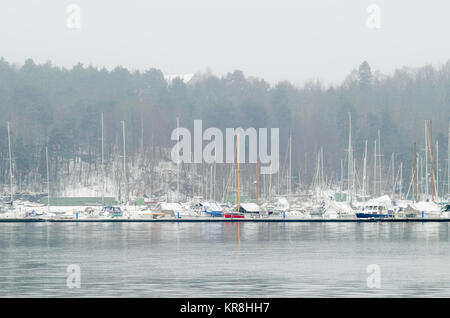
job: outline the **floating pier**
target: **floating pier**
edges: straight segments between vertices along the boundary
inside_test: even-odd
[[[237,222],[242,223],[383,223],[414,222],[418,223],[423,222],[450,222],[450,218],[375,218],[359,219],[355,218],[331,219],[324,219],[314,218],[310,219],[300,218],[245,218],[233,219],[216,217],[214,218],[192,218],[161,218],[157,219],[143,218],[118,218],[66,219],[62,219],[54,218],[50,219],[46,218],[1,218],[0,223],[23,223],[38,222],[61,223],[148,223],[199,223],[203,222],[218,223],[224,223],[228,222],[235,223]]]

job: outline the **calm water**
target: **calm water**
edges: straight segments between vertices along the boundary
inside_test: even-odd
[[[0,228],[0,297],[36,296],[93,297],[299,297],[361,296],[366,297],[389,296],[450,296],[450,256],[449,225],[444,223],[286,223],[96,223],[1,223]],[[81,272],[81,289],[71,289],[66,286],[67,268],[71,264],[79,264]],[[381,289],[367,288],[367,267],[370,263],[380,265]]]

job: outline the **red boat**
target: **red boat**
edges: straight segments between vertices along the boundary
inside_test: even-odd
[[[224,213],[225,218],[243,218],[245,217],[243,213],[235,212],[227,212],[229,213]]]

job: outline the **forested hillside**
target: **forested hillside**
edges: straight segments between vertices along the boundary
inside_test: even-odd
[[[50,63],[39,65],[28,59],[20,68],[0,59],[0,183],[6,192],[9,183],[8,148],[6,122],[10,121],[11,125],[14,165],[14,183],[18,190],[43,191],[46,173],[45,146],[49,148],[51,175],[53,191],[60,191],[74,179],[88,187],[91,181],[82,180],[99,174],[101,153],[101,133],[100,116],[104,112],[106,160],[111,183],[120,182],[120,170],[122,147],[122,120],[126,121],[127,147],[131,170],[143,167],[140,171],[146,175],[134,180],[134,194],[139,195],[155,191],[158,181],[152,177],[158,161],[169,159],[167,149],[173,145],[169,135],[176,126],[176,116],[180,118],[181,126],[192,127],[194,119],[203,119],[203,128],[250,127],[279,127],[281,164],[285,162],[288,137],[292,133],[294,187],[311,183],[315,169],[317,152],[323,146],[325,175],[338,182],[341,166],[341,159],[345,159],[348,139],[348,113],[352,112],[353,138],[356,160],[361,160],[364,150],[364,142],[368,139],[370,159],[373,151],[373,143],[380,129],[384,167],[389,167],[391,156],[395,152],[395,166],[403,161],[405,183],[409,181],[413,157],[413,143],[417,142],[419,150],[424,147],[424,119],[432,119],[434,140],[438,141],[442,176],[446,175],[447,137],[450,114],[450,61],[439,67],[426,66],[416,69],[401,68],[391,75],[385,76],[372,71],[368,63],[355,64],[355,69],[340,86],[326,87],[319,82],[312,82],[299,87],[287,82],[270,85],[262,79],[247,77],[239,69],[221,77],[198,73],[188,84],[177,78],[168,83],[160,70],[152,69],[142,72],[135,72],[119,67],[111,71],[80,65],[67,69],[54,66]],[[118,190],[116,184],[110,192],[116,194]]]

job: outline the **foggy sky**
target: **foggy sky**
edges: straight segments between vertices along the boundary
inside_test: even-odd
[[[243,70],[246,75],[261,77],[272,83],[282,80],[288,80],[298,84],[318,79],[328,84],[339,83],[364,60],[368,61],[374,70],[387,74],[403,66],[421,66],[428,63],[438,65],[446,62],[450,57],[450,1],[396,0],[383,1],[347,0],[338,1],[326,0],[309,1],[289,0],[150,0],[146,1],[130,0],[125,1],[99,0],[1,0],[0,5],[0,56],[13,63],[21,64],[29,57],[40,63],[51,60],[54,65],[70,67],[79,62],[109,69],[119,65],[132,69],[144,70],[152,67],[160,69],[166,74],[194,73],[210,68],[214,74],[221,75],[236,69]],[[65,7],[72,3],[78,4],[81,9],[81,29],[69,29],[66,25],[68,14]],[[369,29],[366,24],[369,14],[366,10],[370,3],[376,3],[381,9],[381,28]]]

